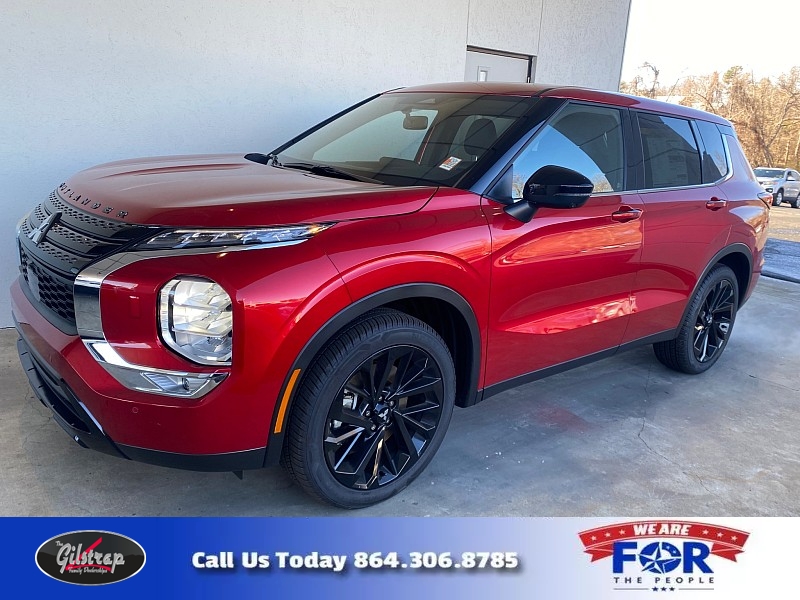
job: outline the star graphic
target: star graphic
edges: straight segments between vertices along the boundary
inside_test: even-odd
[[[653,586],[652,591],[657,592],[658,592],[659,588],[658,587],[654,587]]]
[[[620,535],[624,535],[625,534],[625,530],[624,529],[620,529],[619,532]]]
[[[611,533],[607,532],[606,531],[605,536],[606,538],[610,538],[611,537]]]
[[[669,591],[674,592],[675,590],[675,588],[674,587],[670,587],[669,590]]]
[[[644,571],[663,574],[673,569],[680,561],[680,553],[678,549],[671,544],[664,542],[655,542],[642,549],[639,555],[639,559]]]
[[[737,541],[738,540],[738,536],[735,536],[735,535],[731,537],[732,542],[733,541]]]
[[[720,531],[717,535],[718,538],[722,538],[723,537],[723,533],[721,532]]]
[[[666,592],[667,590],[667,588],[666,587],[662,587],[661,590],[661,591]]]
[[[705,535],[708,535],[709,534],[709,530],[708,529],[704,529],[702,533]]]

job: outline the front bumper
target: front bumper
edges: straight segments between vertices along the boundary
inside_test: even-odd
[[[81,446],[119,457],[158,465],[200,471],[236,471],[264,467],[266,447],[231,452],[201,453],[169,451],[131,442],[138,435],[146,442],[155,425],[159,438],[197,445],[197,440],[208,439],[208,443],[214,443],[213,436],[217,422],[213,414],[201,417],[202,409],[177,407],[147,398],[140,401],[131,398],[137,394],[119,386],[120,398],[112,398],[97,392],[88,383],[94,379],[103,379],[106,386],[116,384],[88,353],[78,338],[58,331],[32,307],[16,282],[12,287],[12,307],[19,338],[17,346],[21,362],[36,397],[52,411],[55,421]],[[119,429],[120,439],[109,430]]]
[[[104,432],[101,427],[64,381],[33,351],[18,329],[19,338],[17,342],[17,348],[21,363],[35,395],[40,402],[51,410],[54,420],[81,446],[119,457],[127,458]]]

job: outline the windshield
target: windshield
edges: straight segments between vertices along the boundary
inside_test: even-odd
[[[757,177],[766,178],[782,178],[784,173],[785,172],[781,169],[756,168],[754,172]]]
[[[278,167],[310,169],[322,165],[391,185],[443,185],[454,186],[484,158],[488,160],[502,138],[517,135],[518,124],[536,102],[530,97],[497,96],[465,93],[400,93],[385,94],[352,110],[296,142],[281,149],[275,156]],[[325,175],[323,171],[316,168],[315,173]],[[335,172],[329,169],[327,173],[334,177]]]

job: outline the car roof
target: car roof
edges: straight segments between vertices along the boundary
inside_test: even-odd
[[[730,122],[719,116],[698,109],[646,98],[619,93],[580,87],[551,85],[539,83],[534,84],[509,82],[452,82],[448,83],[429,84],[392,90],[388,93],[410,93],[414,92],[431,93],[477,93],[493,95],[506,95],[536,97],[551,97],[600,103],[615,106],[631,108],[710,121],[730,126]]]

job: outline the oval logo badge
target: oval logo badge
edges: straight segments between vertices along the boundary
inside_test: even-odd
[[[144,567],[146,555],[142,546],[132,539],[115,533],[103,531],[77,531],[60,534],[46,541],[36,551],[36,563],[42,572],[59,581],[79,585],[102,585],[119,582],[134,576]]]

